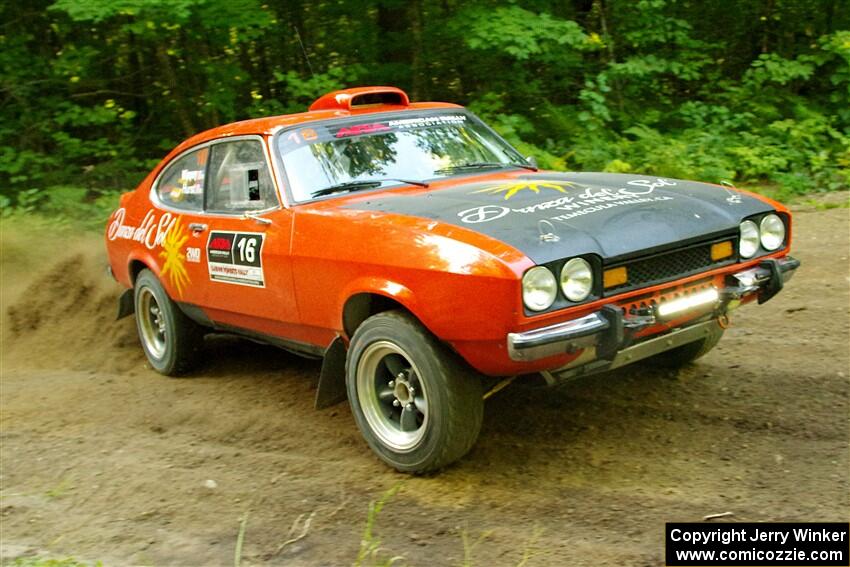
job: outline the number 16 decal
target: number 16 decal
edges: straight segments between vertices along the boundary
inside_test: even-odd
[[[236,264],[250,266],[261,266],[261,259],[258,252],[262,245],[263,239],[263,234],[237,234],[234,241],[236,249],[238,252],[237,256],[234,260]]]
[[[265,287],[264,274],[262,264],[262,251],[265,235],[261,233],[247,233],[223,231],[212,231],[207,244],[207,255],[209,276],[212,281],[258,287]]]

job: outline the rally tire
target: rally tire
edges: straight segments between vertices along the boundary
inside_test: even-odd
[[[481,378],[447,349],[413,317],[402,311],[388,311],[372,316],[359,326],[351,340],[346,361],[346,384],[349,402],[357,425],[371,449],[387,464],[402,472],[418,474],[439,470],[462,458],[473,446],[478,436],[483,418],[483,395]],[[387,400],[390,379],[400,388],[401,396]],[[393,376],[403,376],[394,381]]]
[[[716,326],[707,337],[699,340],[656,355],[650,358],[649,361],[652,365],[665,368],[680,368],[700,358],[708,353],[718,344],[724,333],[723,329],[718,326]]]
[[[186,316],[170,298],[156,276],[149,269],[143,269],[137,277],[134,288],[134,303],[138,335],[148,361],[155,370],[167,376],[176,376],[184,374],[193,368],[198,361],[203,341],[203,329],[197,324]]]

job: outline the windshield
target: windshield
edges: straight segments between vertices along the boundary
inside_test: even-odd
[[[449,112],[411,113],[361,117],[357,119],[313,124],[283,132],[277,137],[277,147],[283,162],[292,196],[298,203],[325,194],[332,194],[334,187],[352,188],[363,182],[375,181],[374,186],[398,184],[403,180],[420,181],[439,178],[480,169],[507,167],[514,163],[521,167],[528,167],[523,157],[476,118],[461,111],[454,110]]]

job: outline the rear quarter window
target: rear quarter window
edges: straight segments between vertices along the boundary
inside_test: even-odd
[[[162,203],[172,208],[190,211],[199,211],[203,209],[206,166],[210,149],[206,147],[187,154],[168,165],[161,176],[157,185],[157,196]]]

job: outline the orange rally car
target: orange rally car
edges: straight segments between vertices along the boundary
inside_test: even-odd
[[[648,176],[541,171],[469,111],[447,103],[411,103],[404,92],[394,87],[365,87],[326,93],[304,113],[238,122],[198,134],[176,147],[134,191],[124,194],[105,231],[111,274],[128,290],[120,297],[119,317],[135,313],[140,340],[151,366],[167,376],[188,371],[199,356],[205,332],[236,333],[310,357],[324,357],[316,400],[320,408],[348,398],[357,425],[375,454],[398,470],[419,473],[438,469],[462,457],[475,442],[482,420],[484,397],[513,376],[540,372],[549,383],[611,369],[651,356],[658,365],[683,365],[715,347],[734,308],[753,301],[764,302],[780,291],[800,263],[789,256],[792,217],[783,205],[731,187]]]

